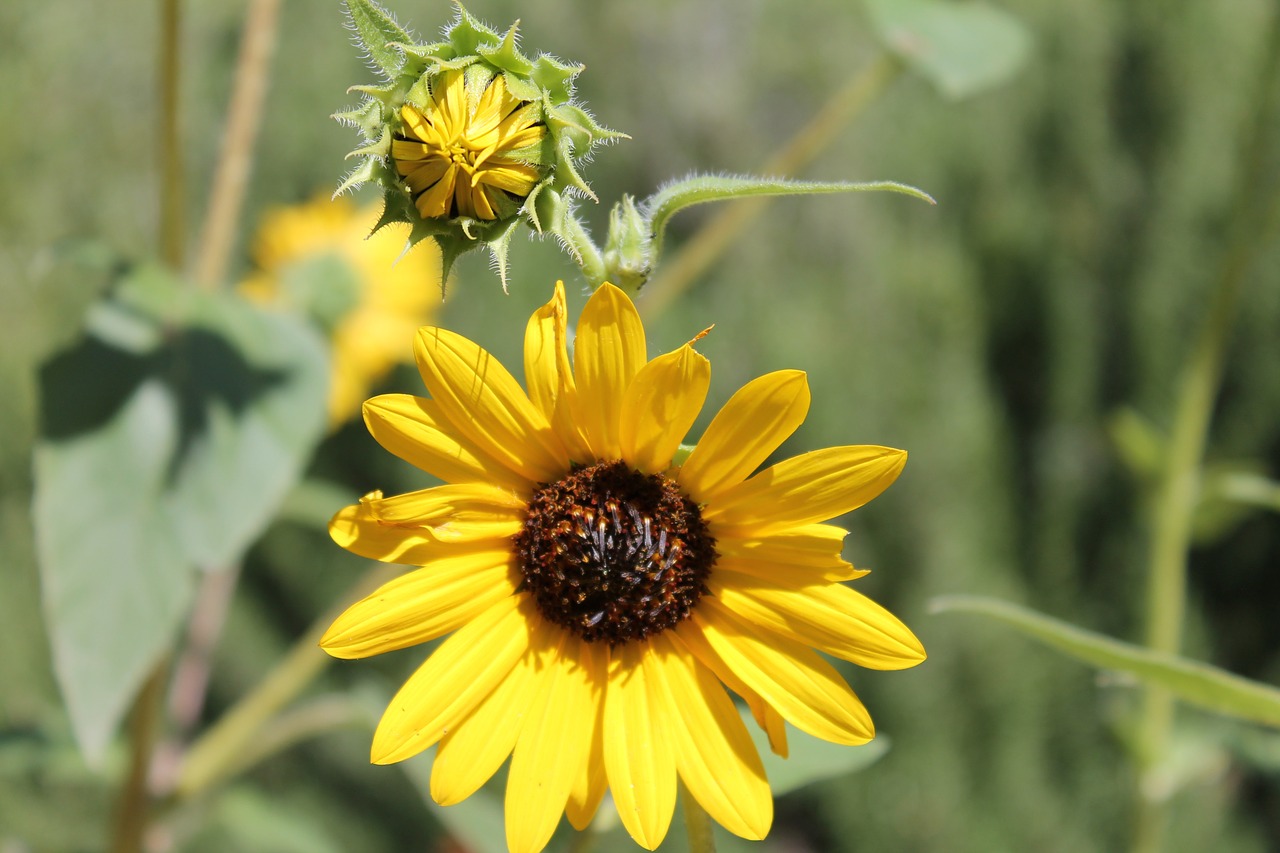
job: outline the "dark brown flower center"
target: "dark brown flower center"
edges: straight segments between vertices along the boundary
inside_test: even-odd
[[[666,630],[686,618],[699,598],[708,592],[704,583],[718,555],[698,508],[667,477],[637,473],[619,460],[576,469],[559,481],[540,487],[531,498],[524,528],[515,538],[515,547],[524,576],[523,588],[532,594],[542,615],[588,641],[602,641],[617,645]]]

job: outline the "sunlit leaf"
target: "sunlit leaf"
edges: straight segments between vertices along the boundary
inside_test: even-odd
[[[954,611],[974,613],[1000,621],[1080,661],[1102,669],[1123,672],[1165,689],[1189,704],[1225,714],[1274,726],[1280,726],[1280,688],[1246,679],[1207,664],[1157,652],[1108,637],[1003,601],[975,596],[947,596],[932,600],[932,612]]]
[[[90,758],[99,757],[135,690],[170,642],[189,605],[196,568],[214,570],[232,563],[265,528],[323,432],[327,369],[324,345],[305,323],[288,315],[263,313],[231,295],[195,293],[162,272],[142,271],[122,282],[111,297],[93,311],[84,338],[48,361],[40,371],[41,435],[35,451],[35,522],[45,610],[57,675],[79,743]]]
[[[914,70],[931,81],[946,97],[958,99],[972,95],[1010,79],[1026,61],[1031,43],[1029,34],[1019,21],[1000,9],[980,2],[949,2],[945,0],[864,0],[880,38],[886,47]]]

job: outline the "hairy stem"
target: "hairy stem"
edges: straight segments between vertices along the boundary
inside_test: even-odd
[[[785,178],[798,172],[834,141],[843,129],[869,106],[902,72],[902,64],[886,53],[850,80],[848,84],[834,94],[808,124],[798,132],[763,165],[762,174]],[[720,257],[740,234],[755,221],[770,203],[771,199],[760,198],[726,203],[682,248],[659,266],[659,270],[644,288],[639,307],[650,317],[660,314]]]

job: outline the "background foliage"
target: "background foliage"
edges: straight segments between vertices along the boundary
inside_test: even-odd
[[[1137,692],[973,616],[927,613],[928,599],[947,593],[993,594],[1123,639],[1139,640],[1150,483],[1137,461],[1169,428],[1178,371],[1226,254],[1232,199],[1274,5],[1261,0],[1182,4],[1031,0],[1012,9],[1033,35],[1032,57],[1013,81],[968,100],[946,101],[922,78],[904,76],[802,176],[817,180],[899,179],[932,192],[939,207],[880,194],[781,201],[651,329],[651,350],[670,350],[715,321],[701,348],[715,365],[708,412],[750,377],[785,366],[808,370],[815,405],[808,421],[781,454],[854,441],[907,447],[911,462],[895,488],[851,519],[850,557],[875,571],[859,586],[903,617],[930,649],[928,664],[902,673],[852,675],[892,748],[866,772],[819,783],[782,798],[770,849],[1089,850],[1122,848],[1129,839],[1134,779],[1126,755]],[[55,2],[0,7],[0,87],[8,120],[0,142],[0,316],[7,318],[0,368],[0,849],[83,850],[101,846],[124,750],[117,744],[101,768],[87,769],[76,753],[49,666],[30,520],[36,365],[74,341],[84,310],[120,263],[146,258],[155,242],[153,11],[151,4]],[[497,26],[521,17],[525,43],[587,64],[578,92],[602,121],[634,138],[600,151],[585,174],[605,204],[586,213],[599,236],[611,201],[695,170],[750,173],[877,51],[863,7],[833,0],[794,4],[747,0],[623,4],[488,0],[468,8]],[[261,766],[172,829],[184,850],[418,850],[443,832],[440,811],[424,806],[422,778],[367,764],[368,725],[363,721],[296,746]],[[300,201],[336,181],[351,133],[328,120],[349,84],[368,80],[335,6],[287,2],[239,252],[267,205]],[[298,512],[275,522],[251,550],[214,664],[207,720],[240,698],[365,569]],[[1280,847],[1280,740],[1273,731],[1184,709],[1168,778],[1174,803],[1171,849],[1260,851]],[[1234,511],[1206,518],[1192,561],[1188,654],[1260,681],[1280,681],[1280,531],[1273,513]],[[1280,463],[1280,250],[1269,233],[1248,279],[1215,415],[1209,462],[1277,474]],[[244,4],[193,0],[185,6],[182,98],[189,222],[198,219],[216,151]],[[462,260],[442,320],[515,364],[524,321],[559,276],[570,280],[572,313],[583,303],[569,264],[552,244],[515,241],[509,298],[478,256]],[[344,501],[376,486],[392,493],[422,485],[418,475],[380,450],[357,423],[322,444],[311,473],[339,485]],[[314,694],[338,688],[376,710],[422,653],[411,649],[375,662],[329,666]],[[388,4],[426,36],[453,13],[445,3]],[[673,220],[668,244],[678,247],[707,215],[696,209]],[[405,368],[386,387],[414,391],[419,380]],[[1263,176],[1275,188],[1274,158]]]

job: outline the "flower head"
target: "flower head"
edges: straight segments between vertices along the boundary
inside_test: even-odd
[[[543,54],[530,58],[519,50],[516,25],[502,34],[477,21],[458,4],[458,16],[439,42],[419,43],[372,0],[346,0],[355,36],[384,80],[382,84],[352,87],[364,95],[364,102],[334,117],[360,130],[363,142],[349,155],[359,162],[339,187],[339,192],[373,182],[384,192],[384,211],[378,225],[400,221],[411,225],[410,242],[431,238],[440,245],[445,277],[457,256],[483,246],[490,251],[505,285],[506,253],[512,230],[521,220],[538,232],[566,237],[569,193],[594,197],[578,171],[578,163],[599,143],[622,136],[599,125],[573,97],[573,80],[583,68]]]
[[[479,95],[474,98],[465,85],[464,72],[452,70],[435,78],[430,101],[421,107],[407,102],[401,109],[404,135],[393,139],[392,154],[398,174],[403,176],[420,214],[425,218],[460,217],[488,220],[512,217],[543,175],[530,161],[547,132],[535,104],[521,101],[510,94],[501,75],[492,76]]]
[[[376,384],[405,356],[402,342],[430,318],[440,301],[438,289],[428,285],[439,273],[438,253],[432,245],[404,254],[404,226],[369,234],[378,218],[374,206],[357,207],[349,200],[320,197],[306,203],[272,210],[263,218],[252,251],[258,270],[239,285],[240,292],[261,303],[288,305],[310,314],[329,334],[333,346],[329,405],[331,427],[348,420]]]
[[[679,778],[714,819],[741,837],[762,838],[772,823],[772,800],[762,763],[726,688],[744,699],[778,753],[787,752],[783,720],[810,734],[840,744],[863,744],[875,734],[868,711],[821,652],[874,669],[900,669],[924,660],[917,638],[895,616],[842,582],[862,575],[839,555],[846,531],[824,522],[867,503],[897,478],[906,453],[881,446],[836,447],[807,453],[753,473],[804,420],[810,399],[804,373],[784,370],[755,379],[732,396],[688,454],[680,447],[709,390],[710,364],[689,344],[649,361],[639,315],[625,293],[606,283],[587,302],[569,355],[563,286],[529,321],[523,359],[527,391],[485,350],[449,330],[427,327],[418,332],[414,353],[430,396],[385,395],[365,403],[365,423],[382,446],[447,484],[389,498],[376,491],[336,515],[329,530],[339,544],[366,557],[423,566],[387,584],[340,615],[320,643],[333,656],[356,659],[450,635],[395,695],[374,734],[372,760],[397,762],[438,743],[430,792],[440,804],[457,803],[478,789],[511,756],[506,799],[507,839],[513,851],[538,851],[547,843],[563,812],[578,829],[589,823],[606,790],[611,790],[624,826],[639,844],[653,850],[668,832]]]

